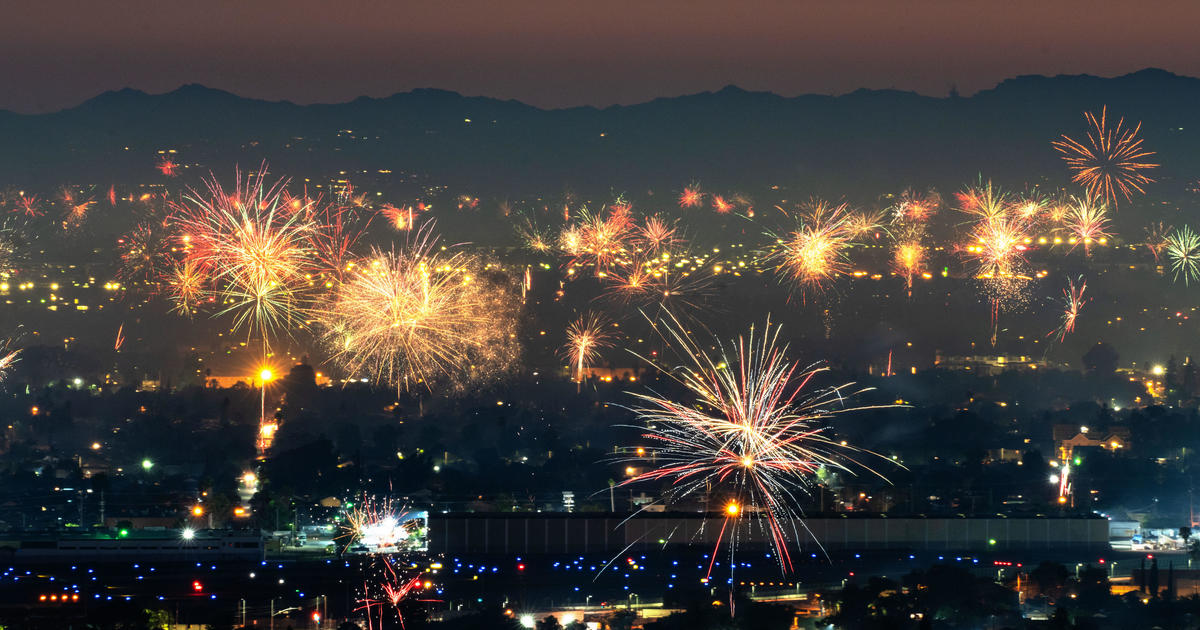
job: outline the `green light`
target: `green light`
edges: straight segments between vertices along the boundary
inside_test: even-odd
[[[1076,456],[1073,461],[1074,465],[1079,467],[1082,463],[1082,458],[1078,456]]]
[[[155,464],[151,460],[147,458],[142,460],[141,464],[143,469],[147,471],[151,470]]]
[[[997,544],[997,543],[996,539],[993,538],[988,540],[988,544],[991,546],[993,546]]]
[[[128,537],[129,533],[129,529],[122,529],[118,531],[118,536],[122,538],[127,537]]]

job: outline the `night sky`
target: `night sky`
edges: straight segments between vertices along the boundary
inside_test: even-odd
[[[128,86],[159,93],[193,81],[248,96],[305,103],[346,101],[360,95],[382,96],[418,87],[438,87],[475,95],[515,98],[540,106],[606,105],[719,88],[728,83],[785,94],[846,92],[860,87],[904,89],[944,96],[953,83],[966,95],[1018,74],[1084,73],[1111,76],[1153,66],[1183,74],[1200,75],[1200,48],[1194,44],[1200,3],[1115,0],[1070,1],[886,0],[614,0],[587,3],[568,0],[419,0],[360,2],[301,0],[250,0],[211,2],[144,0],[106,2],[49,0],[7,3],[0,24],[0,108],[41,113],[71,106],[101,92]]]

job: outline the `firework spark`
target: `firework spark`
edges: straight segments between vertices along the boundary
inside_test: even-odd
[[[903,192],[898,203],[893,208],[894,218],[898,221],[913,223],[925,223],[936,213],[941,203],[941,197],[935,190],[931,190],[926,194],[922,194],[910,189]]]
[[[13,212],[21,212],[27,217],[32,218],[41,216],[43,212],[40,207],[40,202],[38,196],[21,194],[17,200],[17,205]]]
[[[1187,286],[1193,281],[1200,280],[1200,236],[1188,226],[1184,226],[1175,230],[1167,237],[1165,250],[1169,261],[1174,281],[1178,282],[1181,278]]]
[[[172,266],[166,277],[165,281],[169,290],[168,295],[172,303],[171,311],[189,318],[197,313],[201,304],[209,300],[207,288],[208,279],[201,269],[199,264],[192,260],[186,259]]]
[[[1008,195],[993,186],[992,181],[970,187],[956,194],[960,211],[982,220],[990,220],[1007,214],[1010,208]]]
[[[1066,226],[1075,239],[1075,244],[1082,243],[1086,254],[1090,254],[1090,247],[1093,242],[1105,243],[1111,235],[1106,230],[1109,221],[1107,217],[1107,206],[1104,201],[1072,197],[1066,220]]]
[[[164,155],[156,165],[156,169],[163,175],[167,177],[174,177],[178,175],[179,165],[168,156]]]
[[[829,425],[838,415],[871,407],[846,408],[846,400],[864,391],[851,384],[812,389],[811,382],[825,367],[801,367],[786,358],[787,346],[779,344],[779,328],[768,321],[761,335],[752,330],[728,347],[718,341],[716,354],[706,353],[677,320],[669,319],[655,325],[666,331],[662,337],[684,357],[686,364],[673,370],[651,361],[689,392],[686,401],[635,392],[639,405],[633,409],[641,427],[650,427],[643,437],[658,445],[654,450],[654,468],[628,479],[627,484],[654,481],[669,481],[668,496],[671,501],[702,495],[724,503],[724,518],[716,546],[726,545],[731,558],[739,540],[754,526],[768,533],[782,571],[791,571],[790,543],[797,539],[803,523],[797,493],[809,492],[820,469],[853,473],[855,468],[865,468],[856,457],[863,452],[831,436]]]
[[[1068,278],[1068,287],[1064,289],[1062,298],[1063,312],[1060,326],[1046,335],[1049,337],[1057,336],[1060,343],[1065,340],[1066,336],[1074,331],[1079,312],[1091,298],[1084,298],[1087,286],[1085,279],[1081,276],[1077,281]]]
[[[371,216],[360,222],[354,210],[341,206],[330,206],[319,211],[319,220],[315,223],[311,242],[319,264],[319,270],[329,274],[340,283],[353,262],[355,247],[364,234],[371,221]]]
[[[1159,263],[1160,256],[1168,244],[1168,236],[1172,232],[1172,228],[1160,221],[1151,224],[1145,228],[1145,239],[1142,244],[1153,254],[1156,264]]]
[[[913,275],[919,272],[924,260],[924,250],[919,241],[909,240],[897,244],[895,251],[894,264],[897,273],[905,277],[908,290],[912,291]]]
[[[391,499],[381,499],[370,496],[363,496],[351,503],[352,507],[344,511],[342,515],[343,519],[342,532],[337,538],[344,541],[344,550],[356,544],[366,546],[374,552],[392,552],[416,549],[420,547],[420,542],[417,537],[424,517],[420,512],[409,511]]]
[[[396,230],[403,231],[411,230],[414,226],[414,212],[412,206],[402,207],[398,207],[392,204],[384,204],[379,208],[379,212]]]
[[[20,349],[10,350],[10,342],[6,342],[0,346],[0,382],[3,382],[9,371],[19,359]]]
[[[517,224],[515,228],[518,237],[525,247],[531,251],[538,253],[547,253],[552,249],[553,245],[551,239],[541,230],[537,226],[531,219],[527,218]]]
[[[0,220],[0,274],[8,275],[16,272],[19,264],[27,259],[29,251],[30,237],[27,229],[27,218],[17,216],[2,216]]]
[[[844,273],[847,267],[845,250],[850,245],[850,236],[847,226],[847,215],[845,205],[831,206],[820,202],[810,211],[797,229],[784,237],[777,239],[777,245],[766,259],[775,261],[776,267],[792,281],[803,287],[809,287],[820,290],[830,280]]]
[[[130,233],[118,240],[122,262],[118,276],[126,285],[157,286],[172,261],[169,250],[169,241],[165,232],[154,224],[147,223],[137,225]]]
[[[235,190],[227,192],[214,177],[208,181],[206,193],[191,190],[180,203],[173,204],[173,224],[188,240],[187,261],[193,263],[193,271],[209,276],[217,292],[216,299],[222,307],[218,315],[233,314],[234,329],[260,334],[265,349],[270,335],[279,330],[289,331],[302,326],[302,292],[310,286],[310,276],[317,253],[313,246],[316,224],[305,212],[288,213],[282,202],[286,179],[267,187],[264,168],[244,178],[238,173]]]
[[[493,278],[481,261],[464,253],[445,253],[434,247],[438,240],[424,227],[404,248],[390,252],[374,251],[368,260],[363,260],[335,291],[329,305],[316,308],[314,314],[322,329],[322,338],[333,354],[331,358],[350,376],[366,376],[402,389],[415,382],[430,390],[437,381],[456,386],[489,380],[510,370],[517,357],[516,326],[519,304],[510,287]]]
[[[848,237],[855,240],[874,235],[885,226],[886,211],[858,211],[847,213],[845,227]]]
[[[647,251],[654,252],[669,248],[680,243],[682,239],[678,238],[676,226],[656,216],[645,218],[644,224],[638,228],[637,239]]]
[[[686,209],[699,207],[703,200],[704,194],[698,186],[693,185],[685,187],[679,198],[679,206]]]
[[[571,365],[574,380],[578,383],[582,383],[588,365],[598,358],[602,349],[612,346],[614,340],[613,336],[607,329],[607,321],[601,315],[594,313],[586,313],[568,327],[567,332],[567,342],[561,351]]]
[[[1159,165],[1143,161],[1155,153],[1142,148],[1142,139],[1138,137],[1140,122],[1132,128],[1125,128],[1123,118],[1119,119],[1115,126],[1109,127],[1107,121],[1107,109],[1105,105],[1099,118],[1090,112],[1084,113],[1089,126],[1086,140],[1082,143],[1064,135],[1052,144],[1062,155],[1069,168],[1075,171],[1072,180],[1083,185],[1090,196],[1106,200],[1116,208],[1118,192],[1129,202],[1134,192],[1144,194],[1143,185],[1153,182],[1144,172]]]

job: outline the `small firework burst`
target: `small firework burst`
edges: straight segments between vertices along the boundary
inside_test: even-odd
[[[847,211],[844,204],[834,206],[819,201],[805,215],[797,229],[786,235],[777,239],[776,245],[767,257],[787,278],[802,288],[822,289],[831,280],[845,273],[847,268],[846,251],[851,241],[847,223]]]
[[[699,207],[703,201],[704,194],[696,184],[685,187],[679,198],[678,203],[681,208],[687,209]]]
[[[608,330],[608,321],[601,315],[597,313],[586,313],[568,327],[567,332],[567,341],[561,351],[570,364],[574,380],[578,383],[583,381],[588,365],[595,361],[600,355],[601,350],[612,346],[615,337]]]
[[[1065,340],[1066,336],[1074,331],[1078,315],[1083,307],[1091,298],[1083,298],[1087,288],[1086,280],[1081,276],[1076,280],[1068,278],[1068,287],[1063,289],[1063,295],[1061,299],[1063,310],[1059,327],[1047,334],[1047,338],[1057,336],[1060,343]]]
[[[1064,135],[1052,144],[1073,172],[1072,180],[1083,185],[1091,197],[1103,199],[1116,207],[1118,193],[1130,202],[1134,193],[1144,194],[1143,186],[1154,181],[1144,172],[1159,166],[1144,160],[1155,153],[1142,148],[1142,139],[1138,137],[1140,123],[1131,128],[1124,127],[1124,118],[1119,119],[1115,125],[1110,127],[1107,120],[1107,109],[1105,105],[1099,118],[1090,112],[1084,114],[1089,126],[1086,140],[1081,142]]]
[[[172,304],[171,311],[189,318],[197,313],[202,303],[209,301],[207,286],[208,279],[197,262],[185,259],[174,264],[168,272],[165,278],[165,283],[168,289],[168,296]]]
[[[1175,230],[1167,237],[1165,249],[1174,279],[1177,283],[1181,278],[1186,286],[1193,281],[1200,280],[1200,236],[1188,226],[1184,226]]]
[[[1160,221],[1152,223],[1145,228],[1145,238],[1142,244],[1153,254],[1156,265],[1159,262],[1160,256],[1168,244],[1168,238],[1173,229]]]
[[[1076,240],[1075,244],[1083,244],[1085,253],[1090,255],[1090,247],[1095,242],[1104,243],[1112,235],[1106,231],[1109,221],[1107,217],[1107,206],[1104,201],[1085,198],[1071,197],[1072,202],[1066,218],[1066,227]]]
[[[163,175],[167,177],[175,177],[178,175],[179,165],[168,155],[163,155],[156,165],[156,169]]]
[[[646,218],[638,230],[637,237],[638,242],[649,252],[655,252],[675,246],[683,241],[677,234],[677,228],[673,222],[669,222],[657,216],[652,216]]]

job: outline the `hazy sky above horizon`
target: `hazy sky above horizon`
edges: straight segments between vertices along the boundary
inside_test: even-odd
[[[858,88],[896,88],[943,96],[952,84],[967,95],[1019,74],[1091,74],[1113,76],[1152,66],[1187,75],[1200,75],[1200,48],[1193,43],[1200,3],[1187,1],[1071,0],[742,0],[612,0],[586,3],[567,0],[456,0],[362,1],[278,0],[165,2],[156,0],[9,2],[0,22],[0,108],[40,113],[69,107],[106,90],[132,87],[151,92],[165,92],[185,83],[199,83],[251,97],[307,103],[347,101],[359,95],[382,96],[419,87],[435,87],[553,107],[587,104],[600,106],[720,88],[727,84],[784,94],[848,92]]]

